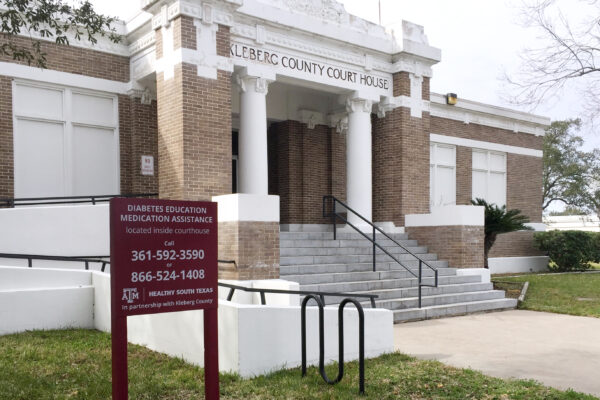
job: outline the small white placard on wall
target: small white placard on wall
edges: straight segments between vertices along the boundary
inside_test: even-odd
[[[152,156],[143,156],[145,155],[141,156],[141,174],[144,175],[154,176],[154,157]]]

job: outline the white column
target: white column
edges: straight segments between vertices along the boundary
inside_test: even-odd
[[[238,161],[239,165],[238,187],[240,193],[268,195],[268,170],[267,127],[266,99],[269,81],[264,78],[246,75],[238,77],[238,83],[241,89],[240,114],[239,149]]]
[[[372,222],[372,156],[371,125],[371,116],[372,102],[368,100],[357,98],[347,100],[346,105],[348,116],[347,141],[346,143],[347,161],[347,205],[368,220]],[[349,222],[355,225],[366,225],[363,221],[351,213],[348,213]]]

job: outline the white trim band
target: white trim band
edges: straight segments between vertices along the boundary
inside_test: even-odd
[[[460,99],[456,105],[451,106],[446,104],[445,96],[435,93],[431,93],[431,116],[460,121],[466,124],[470,123],[493,127],[510,131],[517,133],[521,132],[531,134],[538,136],[544,136],[546,128],[550,125],[551,121],[549,118],[509,109],[476,102],[468,100]]]
[[[432,142],[448,144],[472,148],[502,152],[528,156],[543,158],[543,151],[534,149],[514,146],[495,143],[475,140],[437,134],[431,133],[430,136],[430,141]]]
[[[275,222],[279,223],[280,219],[279,206],[279,196],[269,195],[239,194],[228,194],[230,195],[213,196],[212,201],[218,203],[218,222],[246,221],[261,222]]]
[[[64,86],[73,87],[118,94],[127,94],[129,87],[129,83],[125,82],[115,81],[53,70],[44,70],[36,67],[4,62],[0,62],[0,75],[31,81],[50,83]]]
[[[449,226],[484,226],[484,206],[460,205],[453,205],[451,206],[435,207],[431,208],[431,213],[427,214],[410,214],[405,216],[405,227],[426,227]]]

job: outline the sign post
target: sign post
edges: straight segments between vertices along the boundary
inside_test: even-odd
[[[214,400],[219,398],[218,338],[217,237],[217,203],[145,199],[115,198],[110,201],[111,259],[111,318],[112,340],[112,380],[113,400],[128,400],[127,349],[127,316],[204,309],[204,321],[205,399]]]

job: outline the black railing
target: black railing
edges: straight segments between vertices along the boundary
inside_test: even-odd
[[[375,299],[379,297],[378,295],[366,294],[344,293],[316,291],[302,291],[278,289],[258,288],[250,288],[242,286],[221,282],[217,285],[230,289],[227,297],[227,301],[231,301],[236,290],[239,290],[252,293],[260,293],[261,301],[261,305],[266,305],[266,293],[277,294],[287,294],[310,295],[318,296],[323,304],[325,304],[325,297],[363,298],[365,299],[369,299],[372,308],[376,308]]]
[[[89,270],[90,263],[94,263],[101,264],[101,271],[105,272],[107,265],[110,265],[110,256],[65,256],[43,255],[8,253],[0,253],[0,258],[5,259],[26,259],[28,262],[28,267],[32,269],[34,260],[51,261],[55,261],[76,262],[85,264],[85,270]],[[235,260],[218,260],[218,263],[236,264]]]
[[[106,265],[110,265],[110,256],[62,256],[42,255],[22,254],[0,253],[0,258],[9,259],[26,259],[28,262],[28,267],[33,268],[33,260],[53,261],[76,262],[85,264],[85,270],[89,270],[90,263],[101,264],[101,271],[105,272]]]
[[[333,228],[334,241],[337,239],[337,220],[339,219],[362,235],[366,239],[371,242],[373,247],[372,254],[372,266],[374,273],[377,269],[376,266],[376,249],[379,249],[407,271],[414,277],[418,279],[418,307],[421,308],[422,304],[422,287],[438,287],[438,270],[394,239],[380,228],[375,225],[347,205],[331,195],[327,195],[323,197],[323,218],[330,218]],[[418,274],[416,274],[408,267],[377,242],[377,232],[398,246],[418,261]],[[371,227],[372,231],[372,237],[371,237],[353,224],[345,217],[336,211],[337,204],[341,205],[346,211],[354,215]],[[424,284],[422,274],[423,264],[434,272],[434,285]],[[327,211],[329,203],[331,211]]]
[[[17,206],[48,205],[73,204],[81,204],[90,203],[94,205],[100,203],[107,202],[116,197],[125,197],[129,198],[142,197],[146,198],[151,197],[157,197],[159,193],[140,193],[138,194],[124,194],[102,195],[80,196],[52,197],[19,198],[0,198],[0,208],[13,208]]]
[[[344,375],[344,322],[343,311],[346,305],[351,303],[356,307],[359,317],[359,394],[364,394],[364,327],[364,312],[360,303],[354,299],[348,298],[344,299],[340,304],[338,310],[338,349],[339,353],[338,374],[336,378],[332,381],[327,375],[325,369],[324,320],[324,305],[322,301],[314,295],[307,295],[302,302],[301,311],[301,342],[302,364],[302,377],[306,376],[307,372],[306,329],[306,311],[307,303],[312,299],[316,301],[319,311],[319,371],[321,376],[326,383],[333,385],[340,382]]]

